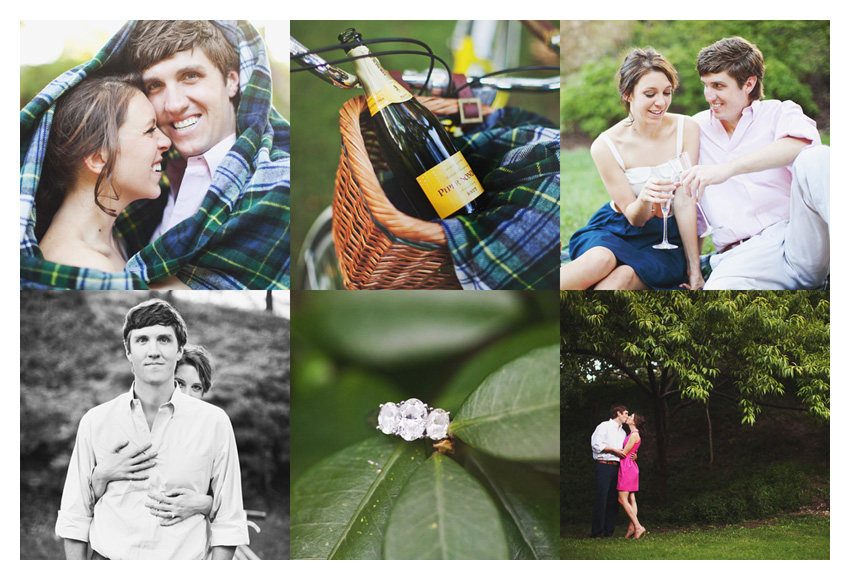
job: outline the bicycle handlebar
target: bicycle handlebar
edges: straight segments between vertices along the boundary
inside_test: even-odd
[[[313,53],[296,39],[290,36],[290,59],[297,62],[330,84],[344,89],[361,88],[358,78],[342,69],[330,64],[317,54]],[[498,90],[532,92],[538,92],[560,90],[560,80],[558,76],[543,78],[511,77],[488,76],[486,77],[467,77],[466,82],[471,85]],[[449,85],[449,75],[438,68],[430,72],[429,86],[437,95]],[[402,79],[413,87],[422,88],[428,78],[428,74],[409,70],[402,73]]]
[[[306,67],[316,67],[309,70],[327,82],[341,88],[360,88],[359,79],[355,76],[333,65],[328,64],[324,59],[316,54],[312,54],[306,47],[290,35],[290,59],[295,61]]]
[[[510,77],[487,76],[489,77],[466,77],[466,82],[471,85],[477,85],[498,90],[525,92],[538,92],[560,90],[560,80],[559,76],[544,78]],[[437,94],[448,86],[449,77],[443,70],[435,69],[431,74],[431,78],[428,84]],[[425,83],[428,73],[407,70],[402,75],[402,79],[413,87],[421,88]]]

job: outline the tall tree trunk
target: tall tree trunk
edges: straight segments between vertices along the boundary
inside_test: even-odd
[[[713,466],[713,440],[712,427],[709,410],[709,401],[706,401],[705,409],[708,426],[708,437],[710,457],[709,460],[709,467]]]
[[[266,311],[269,312],[273,312],[273,298],[272,291],[267,289],[266,294]]]
[[[653,402],[655,422],[656,457],[653,465],[652,490],[656,505],[660,507],[666,506],[667,500],[668,456],[670,437],[670,416],[666,399],[662,396],[655,396]]]

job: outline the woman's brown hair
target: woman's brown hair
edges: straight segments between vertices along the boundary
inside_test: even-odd
[[[94,203],[108,215],[116,215],[115,211],[105,207],[100,200],[104,183],[110,183],[117,157],[120,152],[118,131],[125,120],[129,104],[133,97],[142,90],[140,76],[133,75],[88,77],[60,97],[55,106],[35,201],[36,211],[35,235],[38,240],[42,238],[63,201],[67,191],[74,187],[77,174],[85,158],[101,150],[106,151],[106,162],[96,181],[94,193]]]
[[[627,55],[616,76],[618,81],[618,89],[623,107],[631,116],[630,105],[628,100],[640,79],[646,74],[653,71],[661,72],[668,78],[674,91],[678,85],[678,75],[676,69],[661,55],[650,46],[643,49],[635,49]]]

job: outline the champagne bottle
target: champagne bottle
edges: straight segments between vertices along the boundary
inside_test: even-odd
[[[398,181],[402,191],[416,217],[426,220],[472,214],[481,209],[483,188],[461,153],[457,150],[446,130],[434,115],[386,72],[374,57],[356,59],[353,66],[364,89],[380,147],[390,169]],[[360,42],[363,37],[351,27],[338,36],[342,43]],[[371,53],[365,45],[359,44],[347,50],[348,56],[361,56]]]

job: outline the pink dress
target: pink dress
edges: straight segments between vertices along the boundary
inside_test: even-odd
[[[628,457],[620,460],[617,489],[623,491],[637,492],[639,485],[639,468],[635,461]],[[628,454],[636,453],[642,441],[638,441],[632,448]],[[625,447],[631,432],[624,441],[623,446]],[[637,434],[637,429],[632,432]]]

